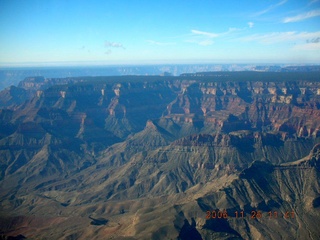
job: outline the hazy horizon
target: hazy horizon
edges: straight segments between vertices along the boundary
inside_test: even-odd
[[[163,62],[138,62],[134,63],[126,62],[117,62],[113,63],[95,62],[53,62],[31,63],[26,63],[4,64],[0,65],[0,69],[13,68],[11,69],[18,68],[74,68],[81,67],[79,68],[86,67],[90,68],[93,67],[126,67],[137,66],[141,67],[146,66],[172,66],[187,65],[191,66],[204,65],[212,66],[225,65],[237,65],[241,66],[241,65],[264,66],[311,66],[320,65],[320,62],[309,62],[305,63],[293,62],[258,62],[251,61],[253,62],[245,61],[241,62],[235,61],[223,62],[216,61],[218,62],[210,62],[200,61],[198,62],[194,61],[190,62],[186,61],[184,62],[171,62],[167,63]]]

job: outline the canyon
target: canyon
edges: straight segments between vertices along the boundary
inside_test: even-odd
[[[319,144],[320,140],[320,72],[249,72],[211,72],[170,76],[133,76],[56,78],[28,77],[16,87],[12,86],[0,92],[0,234],[2,238],[21,236],[27,239],[275,239],[283,238],[319,239],[320,232],[316,224],[320,218]]]

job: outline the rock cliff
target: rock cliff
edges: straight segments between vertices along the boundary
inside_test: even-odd
[[[258,73],[225,73],[221,72],[206,76],[155,77],[129,76],[125,77],[73,78],[58,79],[28,78],[16,89],[6,89],[0,93],[2,108],[0,112],[0,201],[2,230],[0,234],[7,236],[23,235],[29,238],[111,238],[135,239],[184,238],[189,235],[195,238],[209,239],[213,238],[276,239],[279,234],[285,237],[310,238],[316,239],[320,236],[316,223],[319,219],[319,157],[320,123],[320,80],[318,74]],[[228,217],[223,217],[223,211],[228,212]],[[220,212],[220,218],[213,217]]]

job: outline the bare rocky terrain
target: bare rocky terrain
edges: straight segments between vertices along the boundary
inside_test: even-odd
[[[17,86],[0,91],[0,235],[3,240],[10,236],[31,239],[290,239],[320,239],[320,231],[317,225],[320,219],[319,145],[320,139],[320,72],[275,73],[265,72],[216,72],[212,73],[185,74],[179,77],[161,76],[84,77],[80,78],[27,78]]]

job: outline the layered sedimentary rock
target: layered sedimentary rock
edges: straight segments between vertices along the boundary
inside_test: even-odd
[[[27,79],[20,87],[19,93],[25,91],[34,93],[23,101],[15,96],[15,91],[6,91],[1,93],[4,108],[0,110],[0,153],[1,175],[0,181],[1,233],[7,236],[16,236],[20,234],[28,238],[75,238],[159,239],[163,238],[194,239],[228,238],[232,237],[248,239],[276,239],[279,234],[288,237],[303,237],[319,238],[319,232],[314,223],[319,220],[319,162],[320,106],[320,82],[312,75],[269,75],[216,73],[209,77],[157,77],[79,78],[71,79],[65,84],[66,79],[54,80],[59,85],[54,85],[50,79]],[[213,214],[228,212],[228,217],[213,218]],[[273,218],[276,211],[279,215],[277,219],[268,220],[269,211]],[[263,216],[257,219],[258,210]],[[256,218],[250,218],[253,210]]]

